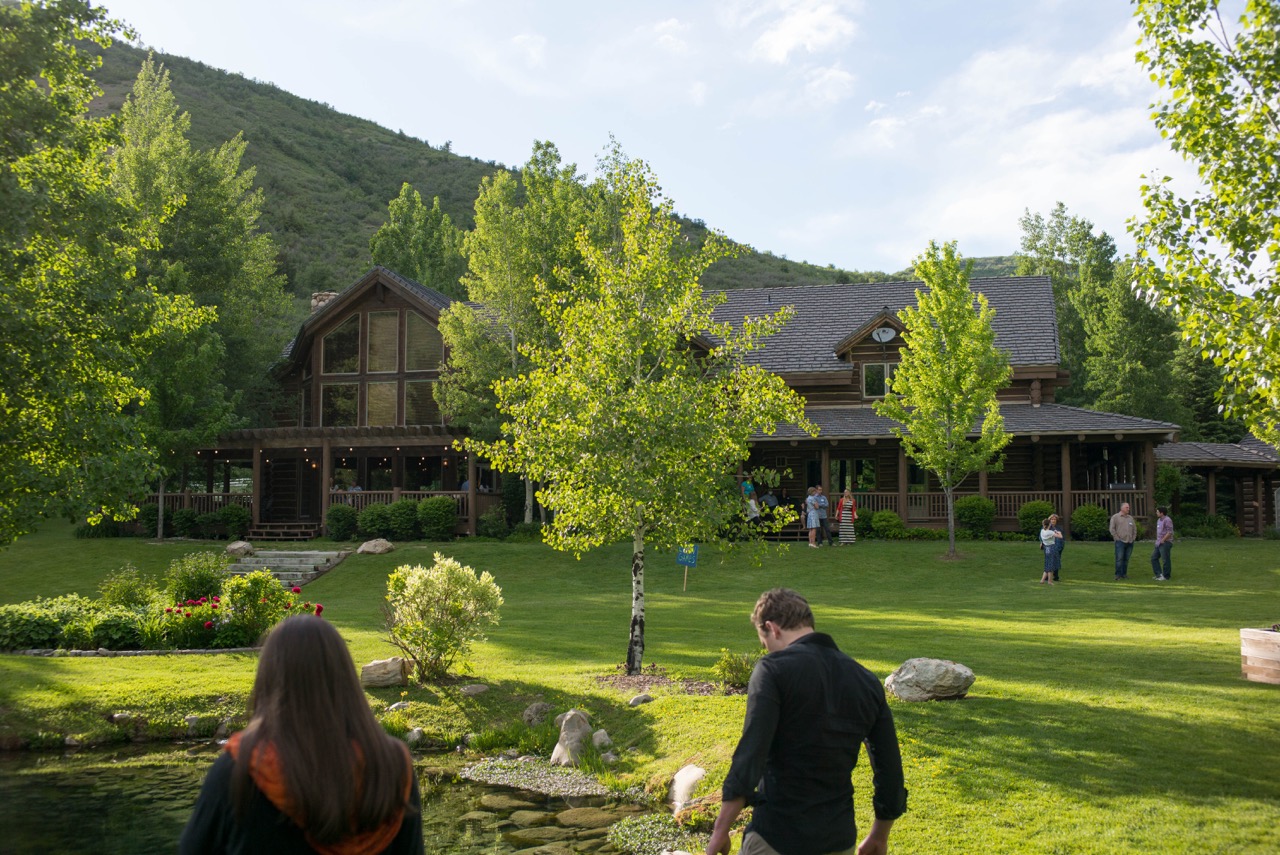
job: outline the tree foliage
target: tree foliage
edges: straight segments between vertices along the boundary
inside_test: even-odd
[[[700,273],[727,249],[718,235],[692,251],[684,245],[671,208],[645,163],[627,159],[615,144],[602,163],[596,203],[613,224],[599,240],[582,228],[574,239],[587,273],[555,283],[535,276],[533,303],[551,335],[521,344],[529,369],[495,384],[499,410],[505,418],[502,438],[491,442],[467,441],[468,448],[491,459],[499,470],[518,472],[543,484],[538,499],[556,515],[543,534],[554,548],[578,552],[625,538],[632,541],[632,615],[626,659],[628,673],[640,670],[644,648],[644,574],[646,545],[669,547],[715,538],[722,527],[742,514],[741,499],[729,474],[748,454],[752,435],[773,432],[779,423],[794,423],[817,432],[804,418],[802,400],[777,377],[748,362],[748,355],[789,317],[785,310],[735,326],[712,319],[719,298],[704,293],[698,283]]]
[[[974,294],[968,283],[968,269],[957,254],[954,242],[939,246],[932,241],[924,253],[915,260],[915,271],[928,290],[916,290],[917,306],[904,308],[899,315],[906,328],[903,334],[905,343],[886,398],[873,404],[876,412],[900,423],[893,430],[911,459],[936,474],[946,496],[950,556],[955,554],[954,490],[970,473],[1000,469],[1003,449],[1011,439],[1004,429],[996,394],[1011,378],[1008,356],[996,346],[991,322],[995,314],[982,294]]]
[[[9,543],[49,512],[130,515],[130,501],[151,469],[151,455],[130,412],[148,395],[136,375],[155,336],[196,328],[200,321],[183,301],[165,298],[131,276],[138,250],[154,231],[112,187],[106,154],[118,139],[116,122],[86,119],[86,108],[97,92],[90,76],[99,59],[84,50],[86,40],[103,46],[121,27],[83,0],[50,0],[44,4],[0,5],[0,189],[0,363],[0,430],[4,463],[0,470],[0,543]]]
[[[1138,58],[1162,91],[1151,118],[1175,151],[1196,166],[1201,187],[1185,196],[1168,177],[1147,176],[1142,191],[1145,213],[1128,226],[1138,245],[1136,285],[1175,311],[1185,337],[1203,350],[1222,371],[1221,401],[1229,415],[1242,417],[1259,437],[1280,443],[1280,282],[1275,278],[1280,251],[1280,1],[1248,0],[1238,21],[1223,21],[1217,0],[1136,0],[1136,14],[1142,33]]]
[[[431,208],[426,207],[419,192],[406,182],[401,188],[399,196],[388,204],[388,220],[370,239],[370,252],[374,263],[388,268],[451,297],[458,298],[465,295],[460,280],[466,269],[466,260],[462,251],[464,234],[454,226],[448,214],[441,210],[439,197],[434,197]]]

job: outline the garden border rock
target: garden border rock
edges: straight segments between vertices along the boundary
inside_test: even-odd
[[[74,657],[101,657],[105,658],[120,657],[217,654],[232,653],[261,652],[261,647],[240,647],[236,648],[202,649],[185,649],[133,650],[115,651],[102,648],[94,650],[36,649],[5,651],[5,655],[15,655],[51,658]]]

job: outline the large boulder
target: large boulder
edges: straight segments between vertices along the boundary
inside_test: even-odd
[[[522,719],[527,726],[534,727],[540,725],[547,717],[554,708],[551,704],[539,701],[530,704],[522,714]]]
[[[388,659],[376,660],[361,667],[360,676],[361,685],[370,688],[408,685],[408,661],[401,657],[392,657]]]
[[[914,658],[908,660],[886,678],[885,683],[886,690],[903,701],[921,701],[963,698],[975,680],[974,672],[966,666],[952,661],[927,658]]]
[[[357,550],[358,554],[375,554],[375,555],[388,553],[396,549],[390,541],[380,538],[364,542]]]
[[[237,540],[227,546],[225,551],[232,556],[239,557],[252,556],[255,554],[255,550],[251,543],[241,540]]]
[[[586,713],[576,709],[572,709],[555,718],[560,730],[560,736],[550,761],[552,765],[576,766],[579,762],[584,746],[591,738],[592,733],[589,718]]]

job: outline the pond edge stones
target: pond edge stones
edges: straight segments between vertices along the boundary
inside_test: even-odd
[[[885,689],[899,699],[911,702],[933,700],[963,699],[975,680],[974,672],[965,665],[948,660],[925,658],[913,658],[906,661],[885,679]]]

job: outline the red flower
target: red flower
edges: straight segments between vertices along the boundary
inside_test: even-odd
[[[217,603],[215,603],[211,605],[211,608],[216,610],[217,608],[218,610],[219,606]]]
[[[220,601],[220,597],[216,595],[212,597],[212,601],[216,603]]]
[[[206,597],[202,597],[198,600],[198,604],[204,604],[208,601]]]
[[[173,612],[173,608],[169,607],[168,606],[165,610],[166,613],[171,613]]]
[[[188,618],[192,616],[192,613],[190,612],[185,612],[185,617],[189,617]]]
[[[185,601],[185,605],[187,605],[192,606],[197,604],[195,600],[187,599],[189,600]]]
[[[301,593],[301,588],[296,586],[291,588],[291,592],[297,594]]]
[[[204,624],[204,628],[208,629],[212,629],[214,625],[212,621],[206,621]]]
[[[324,608],[321,604],[317,603],[315,607],[315,613],[318,617]]]
[[[264,603],[268,602],[268,598],[267,597],[263,597],[261,601]]]
[[[287,602],[285,607],[288,609],[292,609],[293,607],[293,603],[291,602]]]

